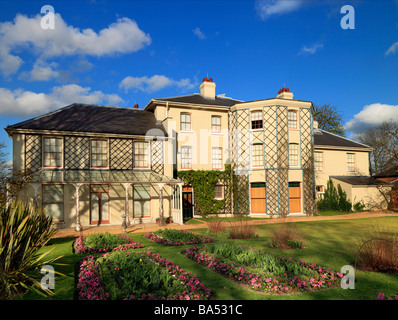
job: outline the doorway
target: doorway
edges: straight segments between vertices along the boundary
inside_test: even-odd
[[[193,218],[193,188],[190,186],[183,186],[182,190],[182,194],[183,216],[184,221]]]
[[[90,185],[90,224],[95,224],[99,225],[102,223],[110,223],[110,208],[109,189],[109,185]]]
[[[250,193],[251,201],[251,213],[266,213],[266,196],[265,183],[251,183]]]
[[[297,213],[301,212],[301,191],[300,182],[289,182],[289,213]]]

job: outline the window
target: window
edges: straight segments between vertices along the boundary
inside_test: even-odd
[[[180,209],[181,205],[180,204],[180,188],[177,184],[177,186],[172,186],[172,193],[171,208],[174,209]]]
[[[54,222],[59,222],[64,220],[64,216],[63,212],[64,208],[64,194],[63,185],[43,185],[43,198],[42,203],[43,209],[47,215],[51,216]]]
[[[182,146],[181,149],[181,169],[191,169],[192,167],[192,148],[189,146]]]
[[[44,159],[44,167],[62,167],[62,138],[44,138],[44,151],[43,155]]]
[[[212,169],[215,170],[222,170],[222,148],[216,147],[214,148],[212,148]]]
[[[148,185],[134,185],[134,192],[133,196],[134,202],[134,218],[151,217],[150,204],[151,199],[150,194],[150,186]]]
[[[263,127],[263,120],[262,111],[253,111],[251,114],[251,128],[254,129],[262,129]]]
[[[288,128],[293,129],[297,129],[297,112],[295,111],[288,111]]]
[[[323,170],[323,153],[321,152],[314,152],[314,167],[315,171],[320,172],[324,171]]]
[[[298,144],[289,144],[289,166],[298,166],[298,162],[299,158],[298,153]]]
[[[319,194],[323,194],[324,192],[324,186],[320,185],[316,186],[316,192]]]
[[[221,133],[221,117],[219,116],[212,116],[211,119],[211,131],[214,133]]]
[[[255,167],[264,166],[263,157],[264,157],[263,152],[263,144],[253,144],[252,147],[252,166]]]
[[[347,153],[347,171],[350,172],[355,172],[355,154],[351,153]]]
[[[180,129],[184,131],[190,131],[191,129],[191,114],[187,113],[181,113],[180,116]]]
[[[108,158],[107,141],[105,140],[91,140],[91,167],[98,168],[103,168],[108,166]]]
[[[148,162],[148,142],[139,141],[135,141],[137,142],[134,142],[134,167],[137,168],[147,168],[149,167]]]
[[[222,185],[215,185],[214,188],[214,199],[223,199],[224,197],[224,186]]]

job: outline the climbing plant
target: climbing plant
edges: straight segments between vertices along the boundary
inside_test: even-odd
[[[199,170],[177,171],[177,177],[183,180],[185,184],[193,187],[194,191],[194,199],[195,213],[205,217],[211,214],[227,213],[231,213],[231,194],[232,190],[231,175],[231,166],[227,164],[224,171],[208,170]],[[214,185],[224,185],[224,199],[214,199]]]

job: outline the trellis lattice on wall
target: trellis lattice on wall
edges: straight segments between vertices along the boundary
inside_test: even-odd
[[[301,135],[300,139],[301,145],[301,164],[303,172],[303,190],[304,212],[307,214],[313,214],[315,206],[314,191],[314,177],[313,154],[312,131],[312,115],[310,109],[300,108],[300,119]]]
[[[237,110],[230,115],[230,141],[232,161],[231,162],[232,176],[233,210],[235,214],[248,214],[250,205],[249,200],[249,189],[248,185],[249,181],[248,175],[250,166],[250,138],[249,133],[250,115],[248,109],[243,109],[241,110]]]
[[[64,136],[64,163],[65,169],[72,170],[85,170],[90,169],[90,138],[86,137]]]
[[[271,214],[278,213],[279,209],[278,184],[278,142],[277,119],[276,107],[263,107],[263,118],[264,150],[264,160],[266,172],[266,176],[265,180],[266,186],[266,213]]]
[[[233,183],[234,212],[243,212],[248,213],[250,209],[249,178],[249,170],[251,170],[250,157],[251,144],[261,143],[263,147],[266,190],[266,214],[289,215],[289,169],[289,140],[288,117],[288,106],[263,106],[263,121],[262,140],[258,131],[250,131],[250,113],[248,109],[237,110],[230,114],[230,137],[231,163],[234,174]],[[309,214],[313,213],[314,201],[313,147],[312,138],[312,119],[311,110],[302,107],[300,115],[300,168],[303,173],[303,195],[304,211]]]
[[[40,135],[25,135],[25,169],[29,171],[34,172],[40,170],[42,166],[42,139]]]
[[[110,141],[110,170],[133,170],[133,141],[130,139],[125,139],[112,138]]]
[[[151,170],[156,173],[160,174],[164,174],[164,152],[163,147],[164,143],[160,140],[156,140],[151,143]]]
[[[276,106],[277,127],[278,161],[278,190],[279,206],[278,211],[280,216],[287,216],[289,213],[289,178],[288,174],[289,166],[289,146],[288,123],[288,108],[285,106]]]

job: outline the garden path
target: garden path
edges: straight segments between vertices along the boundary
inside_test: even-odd
[[[264,216],[264,219],[246,220],[247,224],[256,225],[281,223],[290,222],[318,221],[323,220],[339,220],[350,219],[375,218],[389,216],[398,216],[398,213],[389,211],[376,211],[372,212],[366,212],[327,216],[292,216],[284,218],[271,218]],[[80,235],[86,235],[99,232],[121,233],[123,228],[119,225],[103,225],[101,226],[97,226],[83,227],[83,231],[78,232],[73,228],[63,228],[58,230],[54,237],[56,238],[73,237],[77,237]],[[154,223],[138,224],[134,224],[125,229],[127,233],[139,233],[152,232],[162,228],[179,229],[192,229],[207,228],[207,222],[200,224],[187,224],[181,225],[172,223],[165,226],[160,226]],[[227,226],[231,226],[231,222],[221,222]]]

